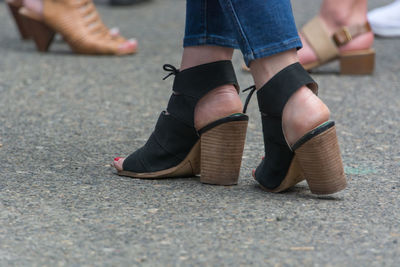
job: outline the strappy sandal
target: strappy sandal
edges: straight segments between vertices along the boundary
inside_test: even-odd
[[[373,72],[375,63],[375,53],[372,48],[368,49],[345,52],[339,52],[339,47],[343,46],[359,35],[366,33],[371,32],[371,28],[368,22],[362,25],[353,25],[342,28],[331,36],[327,32],[325,24],[320,17],[316,16],[303,27],[301,31],[303,35],[317,56],[317,61],[305,64],[303,66],[306,70],[310,70],[334,60],[339,59],[340,63],[340,74],[370,74]]]
[[[238,180],[248,122],[248,116],[242,113],[233,114],[215,121],[197,131],[194,126],[194,112],[197,102],[210,91],[220,86],[231,84],[238,90],[239,88],[231,61],[218,61],[211,63],[205,64],[180,71],[168,64],[164,65],[164,69],[171,72],[164,79],[171,75],[175,75],[173,87],[173,93],[168,104],[167,111],[163,111],[160,115],[154,131],[144,146],[125,159],[123,163],[123,171],[118,171],[118,175],[138,178],[153,178],[188,177],[200,174],[200,182],[219,185],[230,185],[237,184]]]
[[[258,105],[261,113],[265,148],[265,157],[252,175],[258,181],[263,189],[270,192],[281,192],[306,179],[312,193],[317,194],[332,194],[346,188],[346,181],[336,134],[335,125],[333,121],[326,122],[312,130],[302,137],[291,148],[286,142],[282,128],[282,113],[285,105],[293,93],[306,84],[316,95],[318,86],[299,62],[285,68],[277,74],[261,88],[257,92]],[[245,110],[256,87],[251,87],[252,91],[247,98],[245,105]]]
[[[43,0],[43,16],[36,14],[32,11],[24,7],[19,9],[19,13],[24,19],[24,23],[25,29],[29,31],[36,44],[38,50],[43,52],[48,51],[56,32],[60,33],[64,39],[75,53],[88,54],[119,55],[131,54],[136,52],[135,48],[123,50],[120,48],[125,39],[117,38],[113,37],[102,22],[91,0]]]
[[[6,0],[7,4],[13,17],[20,35],[23,40],[27,40],[31,38],[29,31],[26,30],[24,26],[23,19],[19,13],[19,10],[22,6],[22,0]]]

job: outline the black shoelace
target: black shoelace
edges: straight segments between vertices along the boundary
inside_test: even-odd
[[[164,80],[171,76],[171,75],[175,75],[175,76],[180,72],[179,69],[178,69],[172,65],[168,64],[164,64],[163,67],[164,70],[171,73],[168,74],[168,75],[163,78],[163,80]]]
[[[252,96],[256,90],[256,86],[254,85],[253,85],[241,91],[244,92],[251,90],[249,94],[246,99],[243,110],[243,113],[246,113],[248,105],[250,101]]]

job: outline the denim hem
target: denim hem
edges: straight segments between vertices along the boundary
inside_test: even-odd
[[[220,46],[238,49],[239,47],[236,40],[232,39],[229,39],[218,36],[202,35],[198,35],[196,36],[185,36],[184,40],[183,41],[183,47],[193,46],[208,45]]]
[[[271,45],[252,51],[243,55],[246,65],[249,66],[250,62],[253,60],[266,57],[295,48],[298,50],[303,46],[299,37],[298,37],[293,38],[279,43],[275,43]]]

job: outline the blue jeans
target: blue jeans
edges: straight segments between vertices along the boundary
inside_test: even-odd
[[[247,65],[253,60],[260,58],[266,57],[295,48],[300,49],[302,45],[298,35],[291,8],[290,0],[187,0],[186,23],[184,41],[184,47],[190,46],[213,45],[240,49]]]

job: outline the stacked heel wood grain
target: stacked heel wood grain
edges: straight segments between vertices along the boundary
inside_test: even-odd
[[[312,193],[322,195],[335,193],[344,189],[347,184],[345,176],[336,133],[336,128],[332,127],[326,131],[312,138],[301,146],[295,151],[297,158],[306,178],[308,184]]]
[[[219,185],[234,185],[238,183],[239,176],[245,141],[248,121],[234,121],[219,125],[201,135],[201,172],[200,181],[203,183]]]
[[[359,75],[368,74],[372,74],[374,70],[375,62],[375,52],[371,48],[367,50],[355,51],[342,53],[340,56],[340,66],[341,74]]]

